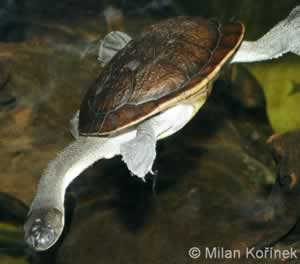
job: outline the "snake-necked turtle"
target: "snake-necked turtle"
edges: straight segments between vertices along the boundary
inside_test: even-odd
[[[156,144],[157,140],[170,136],[182,128],[196,113],[206,100],[211,90],[212,83],[226,62],[250,62],[275,58],[288,51],[300,54],[299,28],[300,22],[299,6],[288,17],[260,39],[254,42],[242,41],[244,33],[244,25],[236,22],[224,24],[198,17],[181,17],[169,19],[148,27],[140,35],[133,39],[123,32],[112,32],[105,37],[100,47],[99,58],[104,67],[99,77],[87,92],[82,102],[80,110],[72,121],[72,131],[76,138],[75,142],[66,147],[49,165],[42,176],[25,225],[25,239],[35,250],[46,250],[56,242],[64,228],[64,199],[66,188],[81,172],[98,160],[111,158],[117,155],[121,155],[129,170],[134,174],[142,178],[151,171],[156,154]]]

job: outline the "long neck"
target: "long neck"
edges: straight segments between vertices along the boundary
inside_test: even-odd
[[[273,27],[272,29],[259,39],[255,41],[243,41],[239,49],[231,61],[231,63],[247,62],[251,62],[268,60],[275,59],[290,51],[289,47],[288,38],[290,32],[287,32],[288,28],[286,27],[284,22],[280,22],[280,23]]]
[[[69,184],[83,171],[98,160],[104,158],[110,158],[116,155],[120,154],[120,142],[114,138],[109,139],[93,137],[79,137],[77,140],[65,148],[54,160],[49,163],[48,167],[44,172],[39,183],[37,193],[32,204],[31,209],[39,208],[52,207],[63,210],[65,191]]]

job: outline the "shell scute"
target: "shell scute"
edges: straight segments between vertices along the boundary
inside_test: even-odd
[[[203,81],[211,74],[216,75],[219,70],[224,63],[224,59],[233,54],[239,45],[243,36],[244,30],[243,25],[239,23],[230,23],[223,25],[215,21],[197,17],[179,17],[177,18],[169,19],[148,27],[136,38],[130,41],[122,50],[118,52],[104,68],[95,82],[88,90],[81,104],[79,123],[79,130],[81,135],[104,135],[115,132],[134,124],[171,106],[167,102],[178,102],[173,98],[178,98],[182,95],[188,94],[195,84]],[[207,84],[203,83],[203,87],[197,85],[198,89],[206,89]]]

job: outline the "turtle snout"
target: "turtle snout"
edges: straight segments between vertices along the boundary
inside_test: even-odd
[[[55,234],[53,229],[51,226],[43,227],[42,225],[36,224],[37,225],[33,225],[31,229],[27,234],[26,238],[25,238],[27,243],[33,248],[39,251],[47,250],[50,247],[54,244],[55,240]]]
[[[24,226],[25,234],[25,240],[28,245],[34,249],[38,251],[43,251],[48,249],[56,243],[62,232],[64,224],[64,220],[63,213],[53,207],[52,209],[36,209],[32,210]]]

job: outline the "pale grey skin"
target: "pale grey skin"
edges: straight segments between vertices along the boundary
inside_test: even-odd
[[[54,160],[49,163],[48,167],[44,172],[39,183],[37,193],[32,203],[28,218],[25,227],[25,239],[30,246],[39,251],[46,250],[55,244],[62,232],[64,225],[64,200],[66,188],[80,173],[97,161],[104,159],[109,159],[117,155],[121,155],[129,170],[135,175],[143,179],[147,173],[152,172],[152,166],[156,156],[156,142],[161,139],[177,132],[194,116],[204,102],[192,103],[182,103],[168,110],[133,127],[125,133],[116,136],[100,137],[83,137],[78,134],[78,121],[79,111],[71,121],[71,131],[75,138],[74,142],[65,148]],[[244,41],[230,63],[263,61],[277,58],[288,52],[300,55],[300,5],[291,12],[289,16],[274,27],[266,34],[256,41]],[[104,65],[108,63],[114,55],[132,39],[127,34],[120,32],[112,32],[105,37],[101,44],[99,52],[99,60]]]

